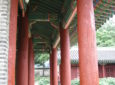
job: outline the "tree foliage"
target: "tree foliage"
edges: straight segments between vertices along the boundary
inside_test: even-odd
[[[43,65],[45,61],[47,61],[49,58],[49,54],[47,53],[38,53],[37,55],[36,53],[34,60],[35,58],[35,64],[37,64],[38,63]]]
[[[101,28],[98,29],[96,33],[97,41],[97,45],[100,47],[106,47],[115,46],[115,22],[113,20],[109,20],[108,22],[104,24]]]

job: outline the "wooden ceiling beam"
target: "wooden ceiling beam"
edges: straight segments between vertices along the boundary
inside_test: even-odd
[[[75,16],[75,15],[77,12],[77,5],[72,12],[72,13],[64,27],[64,29],[67,29],[70,25],[72,21]],[[59,33],[57,37],[57,38],[53,46],[53,48],[56,48],[60,41],[60,38]]]
[[[69,19],[68,18],[68,22],[65,24],[64,29],[67,29],[75,16],[75,15],[77,12],[77,5],[72,12],[72,13]],[[60,36],[58,34],[58,36],[55,43],[54,42],[53,48],[57,47],[58,43],[59,45],[60,40]],[[102,2],[102,0],[100,0],[96,5],[94,8],[95,10],[97,6],[98,7]]]
[[[98,8],[101,3],[102,5],[102,0],[99,0],[97,4],[95,5],[94,9],[95,11],[97,6]]]
[[[19,0],[19,3],[22,10],[22,15],[24,18],[25,14],[24,5],[23,0]]]

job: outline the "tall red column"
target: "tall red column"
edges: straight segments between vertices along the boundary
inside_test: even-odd
[[[53,63],[53,85],[58,85],[58,77],[57,64],[57,50],[58,49],[54,48],[52,50]]]
[[[32,38],[30,38],[29,41],[29,49],[28,62],[28,74],[29,72],[28,77],[28,85],[34,85],[34,53],[33,49]]]
[[[61,72],[62,74],[61,69],[61,63],[60,66],[60,70],[59,68],[60,72],[60,84],[62,79],[61,78]]]
[[[61,76],[60,74],[61,78],[61,85],[71,85],[71,67],[70,63],[71,65],[70,60],[70,45],[69,34],[68,29],[64,29],[60,27],[60,40],[61,48],[60,46],[61,50]]]
[[[102,76],[103,78],[106,77],[105,74],[105,65],[102,65]]]
[[[15,85],[15,69],[16,55],[16,41],[17,27],[17,19],[18,13],[17,15],[18,11],[18,0],[11,0],[10,15],[10,23],[9,38],[9,48],[8,63],[8,85]]]
[[[50,55],[50,85],[53,85],[53,57],[51,52]]]
[[[16,72],[16,85],[28,85],[28,39],[29,41],[28,36],[28,18],[26,15],[24,18],[20,17],[21,20],[18,22],[20,22],[19,27],[19,39],[18,44],[19,42],[18,47],[17,59]]]
[[[78,39],[79,53],[79,57],[80,73],[80,85],[99,85],[98,72],[98,64],[97,59],[96,44],[96,35],[95,24],[94,13],[93,4],[93,0],[78,0],[77,5],[77,7],[78,11],[77,9],[78,23]]]

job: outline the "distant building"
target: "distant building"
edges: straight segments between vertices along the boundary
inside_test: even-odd
[[[99,75],[100,78],[105,77],[115,77],[115,48],[97,48],[98,60]],[[78,55],[78,49],[72,49],[70,50],[71,64],[71,79],[78,78],[79,78],[80,73],[79,70],[79,55],[78,57],[79,53]],[[58,62],[60,66],[60,52],[58,52]]]

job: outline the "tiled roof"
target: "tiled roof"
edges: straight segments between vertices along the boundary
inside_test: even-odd
[[[97,48],[97,51],[98,55],[97,53],[98,57],[98,63],[101,64],[114,63],[115,63],[115,48]],[[78,55],[78,49],[71,49],[70,51],[71,63],[78,63],[79,61],[79,55],[78,57],[79,53]],[[58,51],[58,61],[60,64],[60,51]]]

